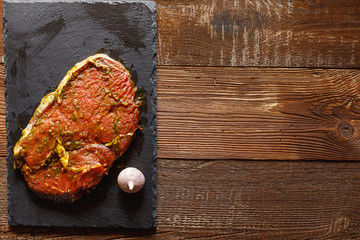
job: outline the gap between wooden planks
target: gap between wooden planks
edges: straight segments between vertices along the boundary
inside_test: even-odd
[[[360,70],[285,69],[192,67],[170,67],[160,66],[158,70],[158,154],[159,158],[200,159],[265,159],[288,160],[360,160],[360,103],[359,92]]]

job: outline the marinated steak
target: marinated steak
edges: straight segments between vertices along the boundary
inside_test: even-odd
[[[72,202],[80,198],[85,191],[95,187],[107,172],[115,160],[123,154],[128,148],[135,135],[135,132],[139,126],[139,102],[135,99],[136,88],[133,83],[130,74],[123,65],[104,54],[96,54],[75,65],[67,74],[54,92],[50,93],[43,98],[26,128],[22,131],[22,135],[14,148],[14,169],[21,169],[29,188],[41,197],[51,199],[57,202]]]

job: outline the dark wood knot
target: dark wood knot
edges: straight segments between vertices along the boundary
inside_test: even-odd
[[[349,123],[344,121],[342,122],[338,125],[338,130],[341,135],[345,138],[350,138],[352,137],[354,133],[354,129],[352,125]]]

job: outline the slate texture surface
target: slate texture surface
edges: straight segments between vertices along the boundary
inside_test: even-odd
[[[156,224],[156,33],[156,3],[139,1],[127,2],[62,2],[58,1],[30,2],[4,1],[5,60],[6,74],[5,80],[6,88],[7,137],[8,143],[7,155],[8,178],[8,221],[10,225],[42,226],[95,227],[153,228]],[[28,188],[20,172],[13,169],[13,147],[21,135],[20,127],[25,128],[42,97],[55,89],[67,72],[76,63],[98,52],[104,53],[122,62],[132,75],[140,94],[145,97],[141,110],[141,130],[129,149],[114,165],[107,176],[105,176],[97,188],[73,204],[57,204],[38,198]],[[121,169],[128,166],[137,167],[145,174],[146,182],[142,191],[131,195],[123,193],[117,185],[116,178]]]

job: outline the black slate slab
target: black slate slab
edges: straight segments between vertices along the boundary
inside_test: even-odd
[[[7,150],[8,182],[8,221],[10,225],[85,227],[119,227],[148,229],[155,227],[156,221],[156,28],[156,3],[147,1],[107,2],[90,1],[72,2],[49,1],[35,2],[4,1],[4,5],[6,88],[6,121],[8,146]],[[121,158],[116,161],[108,176],[105,176],[97,188],[73,204],[58,204],[39,198],[29,190],[20,172],[13,169],[13,147],[21,135],[20,127],[25,128],[42,97],[55,89],[67,72],[76,63],[98,52],[109,54],[112,58],[120,60],[131,73],[135,83],[145,97],[141,112],[141,130],[130,148]],[[124,194],[117,185],[116,178],[121,169],[128,166],[138,167],[144,174],[146,179],[144,189],[135,194]]]

